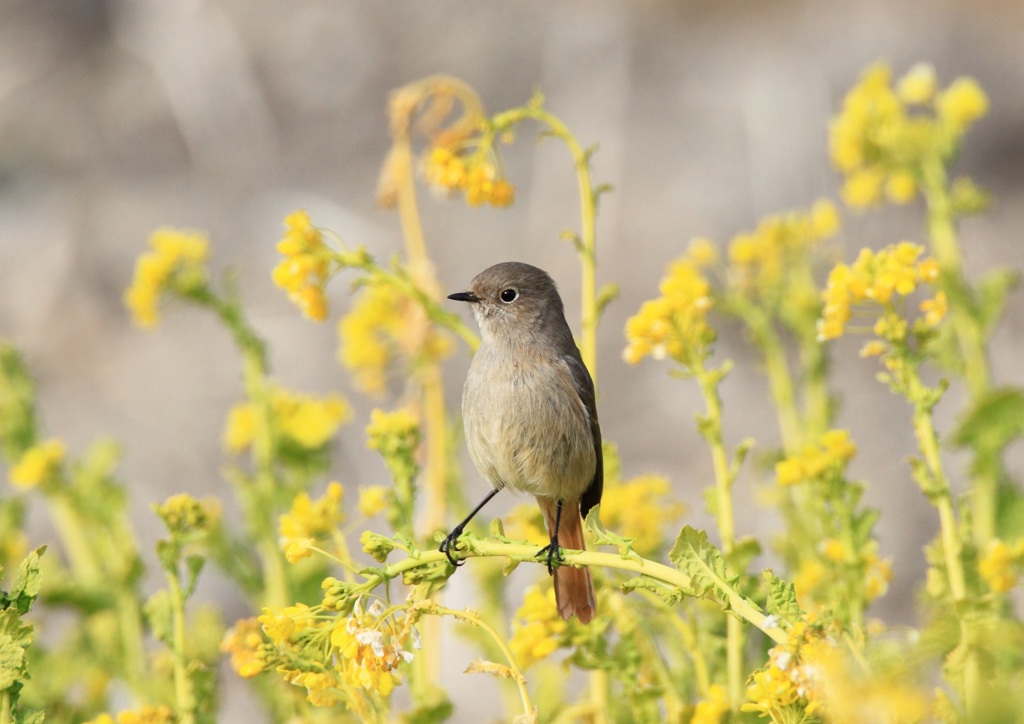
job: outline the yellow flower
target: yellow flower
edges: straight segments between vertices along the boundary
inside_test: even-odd
[[[405,408],[389,412],[375,408],[371,413],[371,421],[366,429],[368,449],[384,451],[392,449],[410,450],[418,444],[420,436],[419,420],[411,410]]]
[[[978,119],[986,115],[989,108],[988,97],[973,78],[958,78],[944,91],[939,94],[935,101],[937,114],[957,128],[965,128]]]
[[[102,713],[93,719],[87,721],[83,724],[115,724],[115,720],[111,715],[106,713]]]
[[[978,570],[980,575],[992,591],[999,593],[1004,593],[1010,591],[1016,586],[1018,578],[1017,573],[1012,569],[1015,562],[1015,551],[1003,541],[998,539],[992,539],[988,544],[984,554],[978,563]],[[1016,551],[1017,555],[1020,556],[1020,551]],[[1017,548],[1022,547],[1019,543]]]
[[[821,553],[827,559],[833,562],[841,562],[847,559],[848,555],[848,551],[846,546],[843,542],[833,538],[828,538],[821,542]]]
[[[937,79],[935,68],[931,64],[919,63],[912,67],[897,83],[896,92],[902,102],[913,105],[922,105],[931,101],[936,91]]]
[[[289,561],[294,562],[311,554],[310,548],[315,544],[316,539],[331,534],[344,519],[345,515],[341,508],[341,501],[344,491],[340,483],[332,481],[320,499],[314,502],[306,492],[301,493],[294,498],[290,511],[280,517],[279,526],[280,542]]]
[[[872,340],[865,343],[859,352],[859,356],[863,358],[882,355],[886,351],[886,347],[884,343],[878,340]]]
[[[333,395],[320,399],[309,396],[278,389],[272,394],[272,405],[282,433],[307,449],[317,449],[333,438],[341,424],[351,418],[351,409],[342,397]]]
[[[402,627],[396,626],[393,617],[380,618],[386,611],[378,601],[365,614],[358,609],[350,616],[340,617],[333,623],[329,640],[337,662],[336,669],[342,680],[350,686],[361,689],[374,696],[387,697],[400,681],[393,672],[402,662],[410,661],[413,655],[404,648],[404,643],[411,639],[415,647],[418,635],[407,619]]]
[[[796,688],[788,675],[776,666],[772,665],[758,672],[753,675],[751,684],[747,690],[747,695],[751,702],[742,705],[741,711],[757,712],[763,716],[775,716],[788,707],[796,703],[799,697]]]
[[[470,151],[463,151],[443,146],[433,146],[425,156],[423,163],[423,173],[428,183],[443,191],[462,190],[469,205],[476,206],[486,203],[496,206],[508,206],[514,200],[515,190],[512,184],[500,176],[498,168],[492,158],[494,152],[492,148],[489,154],[481,149]]]
[[[220,515],[220,505],[218,500],[211,498],[204,501],[199,501],[184,492],[170,497],[162,504],[155,507],[156,512],[164,521],[166,526],[172,533],[183,534],[207,531],[219,521]]]
[[[56,439],[51,439],[26,450],[19,461],[10,469],[9,475],[12,486],[22,489],[27,489],[38,486],[46,482],[58,472],[65,457],[66,451],[64,444]]]
[[[913,175],[906,171],[894,171],[887,179],[885,185],[885,195],[892,202],[896,204],[904,204],[908,203],[914,199],[917,191],[917,185]]]
[[[872,601],[885,594],[893,576],[891,559],[882,559],[872,550],[865,556],[865,595],[868,601]]]
[[[376,485],[378,486],[360,486],[358,507],[362,515],[368,518],[376,515],[385,510],[390,505],[391,495],[391,491],[388,487]]]
[[[315,626],[316,622],[314,615],[309,606],[300,603],[291,606],[283,607],[272,606],[264,607],[262,615],[258,617],[258,621],[263,631],[275,645],[284,645],[289,643],[295,635]]]
[[[841,191],[842,198],[849,207],[856,208],[864,208],[876,204],[881,200],[883,187],[886,179],[883,171],[876,167],[860,168],[848,175]]]
[[[170,287],[185,293],[206,284],[205,263],[209,253],[209,243],[207,238],[199,232],[162,228],[153,232],[149,239],[150,251],[137,258],[133,282],[124,293],[124,302],[131,312],[136,323],[146,328],[155,326],[159,320],[158,304],[160,295]]]
[[[175,717],[170,708],[164,705],[155,706],[151,705],[145,705],[136,711],[129,710],[120,712],[117,717],[117,724],[173,724]]]
[[[686,365],[703,357],[714,335],[705,318],[712,305],[709,284],[693,261],[684,256],[670,265],[668,272],[659,285],[660,297],[644,303],[638,313],[627,321],[625,333],[629,344],[623,354],[625,361],[635,364],[648,354],[658,360],[668,357]]]
[[[783,486],[793,485],[802,481],[807,477],[802,459],[798,455],[797,457],[787,458],[780,461],[775,464],[775,472],[778,483]]]
[[[523,604],[516,612],[513,623],[513,630],[509,645],[520,667],[524,669],[549,656],[561,645],[561,638],[568,628],[568,624],[558,614],[553,587],[542,591],[537,585],[526,590]]]
[[[273,270],[272,277],[275,284],[287,292],[290,298],[300,309],[305,316],[315,321],[323,321],[328,316],[328,305],[324,288],[329,276],[330,260],[330,251],[324,243],[320,230],[315,227],[303,209],[289,215],[284,221],[286,229],[285,235],[277,245],[277,249],[284,257]]]
[[[690,724],[719,724],[722,718],[730,709],[726,689],[722,686],[714,683],[709,689],[707,697],[696,704]]]
[[[233,627],[227,631],[220,648],[221,652],[230,654],[230,663],[235,672],[244,678],[250,678],[264,671],[266,664],[266,653],[259,620],[255,618],[248,618],[237,621]]]
[[[894,295],[906,296],[914,292],[921,283],[928,283],[937,277],[937,266],[933,260],[920,258],[924,250],[922,246],[904,241],[875,252],[868,249],[862,249],[853,265],[839,264],[830,273],[826,287],[822,294],[824,306],[819,324],[819,339],[826,340],[841,336],[851,316],[851,306],[868,302],[880,304],[886,310],[875,329],[877,335],[891,341],[902,339],[906,331],[905,321],[888,307]]]
[[[923,301],[920,305],[920,309],[924,314],[925,323],[929,326],[937,326],[945,316],[948,311],[948,300],[945,292],[940,290],[934,298]]]
[[[718,251],[713,242],[704,237],[696,237],[690,241],[687,251],[689,257],[694,263],[700,267],[706,267],[714,265],[718,260]]]
[[[236,453],[243,451],[251,444],[254,438],[258,422],[256,408],[250,403],[237,403],[229,411],[223,439],[224,446],[228,451]]]
[[[849,438],[849,431],[832,429],[826,432],[813,444],[806,445],[799,453],[791,455],[776,463],[775,468],[776,477],[779,484],[785,486],[816,478],[827,472],[842,471],[856,453],[856,446]]]

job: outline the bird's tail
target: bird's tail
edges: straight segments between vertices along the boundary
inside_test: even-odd
[[[596,612],[596,601],[594,587],[589,569],[585,567],[562,566],[554,570],[554,586],[558,610],[563,619],[568,620],[574,615],[584,624],[589,623]],[[565,548],[579,550],[586,549],[578,501],[563,501],[563,509],[557,532],[559,545]],[[555,530],[558,505],[556,500],[548,498],[537,498],[544,515],[549,533]]]

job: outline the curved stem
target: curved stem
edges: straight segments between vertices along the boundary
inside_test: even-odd
[[[438,606],[427,609],[440,615],[447,615],[482,629],[490,635],[508,662],[512,680],[516,683],[525,715],[529,717],[533,715],[534,709],[526,685],[526,680],[516,660],[515,656],[503,638],[488,624],[478,615],[469,611],[461,611]]]

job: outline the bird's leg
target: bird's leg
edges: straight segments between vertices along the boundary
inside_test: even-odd
[[[565,560],[563,554],[558,542],[558,533],[562,511],[562,500],[558,499],[557,503],[554,529],[551,533],[549,545],[543,548],[538,552],[537,557],[546,554],[546,562],[549,575],[553,575],[556,560],[559,563]]]
[[[495,488],[490,491],[487,495],[469,514],[465,519],[454,528],[441,543],[438,550],[445,554],[451,564],[456,567],[461,566],[464,562],[453,557],[453,553],[459,550],[458,543],[458,539],[462,534],[465,527],[472,519],[484,506],[488,502],[498,493],[499,489]]]

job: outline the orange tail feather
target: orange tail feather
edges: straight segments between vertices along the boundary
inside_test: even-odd
[[[554,570],[554,586],[558,610],[563,619],[568,620],[574,615],[584,624],[589,623],[596,612],[596,600],[594,587],[589,569],[564,566]],[[561,547],[569,549],[586,550],[582,521],[579,512],[579,501],[563,501],[563,508],[558,530],[558,542]],[[557,501],[549,498],[537,498],[545,517],[549,533],[554,530],[557,512]]]

